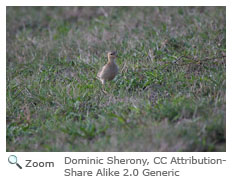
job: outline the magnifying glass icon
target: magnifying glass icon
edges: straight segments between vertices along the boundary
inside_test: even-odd
[[[19,167],[18,168],[22,169],[22,168],[17,162],[17,157],[14,155],[10,155],[8,158],[8,162],[11,164],[15,164]]]

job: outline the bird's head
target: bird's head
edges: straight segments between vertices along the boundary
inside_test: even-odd
[[[108,58],[110,61],[115,59],[117,56],[116,57],[116,52],[114,51],[112,52],[108,52]]]

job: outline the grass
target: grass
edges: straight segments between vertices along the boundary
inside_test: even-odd
[[[226,64],[225,60],[226,50],[226,7],[55,7],[7,7],[7,92],[6,125],[7,151],[226,151]],[[110,50],[116,50],[118,54],[117,63],[120,68],[120,72],[114,80],[106,84],[107,95],[103,94],[101,84],[96,78],[97,71],[107,62],[106,54]]]

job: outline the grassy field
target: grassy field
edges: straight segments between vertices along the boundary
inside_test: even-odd
[[[6,125],[7,151],[226,151],[226,146],[226,14],[226,7],[58,7],[7,7],[7,92]],[[111,50],[116,50],[118,55],[117,62],[121,71],[114,80],[106,84],[107,95],[102,92],[102,85],[96,77],[97,72],[107,61],[107,52]]]

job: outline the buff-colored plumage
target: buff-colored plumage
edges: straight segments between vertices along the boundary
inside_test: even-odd
[[[116,53],[114,52],[109,52],[108,55],[108,63],[102,67],[102,69],[98,72],[97,76],[104,86],[105,82],[105,81],[109,81],[114,79],[118,72],[118,67],[116,63],[115,64]]]

